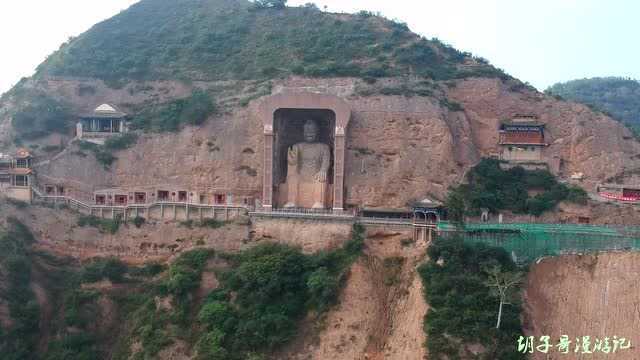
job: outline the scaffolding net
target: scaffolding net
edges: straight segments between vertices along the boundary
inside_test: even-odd
[[[539,257],[578,253],[619,250],[640,250],[640,226],[607,226],[564,224],[531,224],[525,223],[503,224],[490,224],[486,223],[465,225],[464,229],[459,229],[447,222],[441,222],[438,226],[439,236],[445,239],[454,236],[462,236],[465,243],[483,243],[490,246],[502,247],[512,255],[516,261],[523,262],[530,261]]]

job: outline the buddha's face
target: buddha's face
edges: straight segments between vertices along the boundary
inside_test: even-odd
[[[307,121],[304,126],[303,131],[304,140],[307,142],[314,142],[317,140],[318,130],[317,126],[314,122],[310,121]]]

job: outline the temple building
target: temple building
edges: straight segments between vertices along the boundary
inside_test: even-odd
[[[232,192],[230,189],[222,189],[210,188],[193,190],[171,186],[152,186],[146,187],[124,188],[115,188],[98,190],[93,193],[93,205],[112,206],[147,205],[157,203],[177,203],[228,206],[253,206],[255,202],[254,196],[250,193],[246,192],[242,193],[237,191]]]
[[[32,162],[32,156],[26,149],[19,149],[15,156],[4,154],[0,154],[0,194],[16,200],[28,202],[32,202],[32,191],[31,187],[33,183]]]
[[[512,120],[502,122],[499,129],[499,144],[501,148],[500,159],[515,165],[519,165],[529,169],[546,168],[547,164],[543,157],[543,150],[548,144],[545,140],[544,130],[545,124],[538,122],[537,117],[529,115],[517,115]]]
[[[623,202],[640,202],[640,185],[620,184],[604,184],[602,185],[598,185],[596,190],[599,195],[600,196],[606,199],[618,201]]]
[[[81,115],[79,121],[76,126],[76,138],[98,144],[103,144],[106,139],[112,136],[127,132],[127,114],[119,111],[112,105],[106,104],[102,104],[95,109],[92,113]]]

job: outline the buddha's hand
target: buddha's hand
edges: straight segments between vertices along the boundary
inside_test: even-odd
[[[288,149],[288,164],[291,165],[296,165],[298,161],[298,152],[297,148],[293,147],[292,147]]]
[[[326,171],[322,171],[322,170],[315,174],[314,179],[319,182],[324,183],[327,181],[327,175]]]

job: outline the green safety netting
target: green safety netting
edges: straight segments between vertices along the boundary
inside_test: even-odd
[[[441,237],[446,238],[456,235],[462,235],[465,242],[470,243],[480,242],[492,246],[502,247],[514,256],[517,261],[528,261],[542,256],[559,255],[569,253],[583,253],[608,250],[640,250],[640,227],[634,226],[605,226],[566,224],[535,224],[529,223],[495,224],[482,223],[478,224],[466,224],[463,230],[458,229],[450,223],[441,221],[438,225],[438,232]]]

